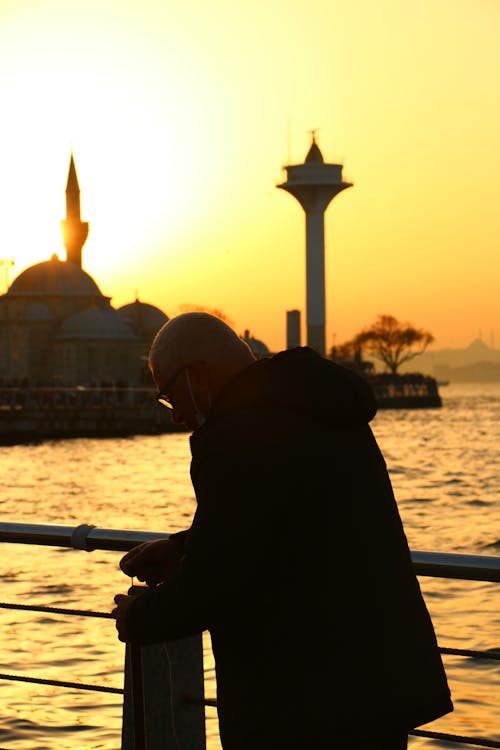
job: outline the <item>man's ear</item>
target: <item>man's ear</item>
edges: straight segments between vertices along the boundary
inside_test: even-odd
[[[198,391],[204,395],[212,393],[214,387],[212,373],[208,364],[204,362],[197,362],[189,366],[189,369],[195,379]]]

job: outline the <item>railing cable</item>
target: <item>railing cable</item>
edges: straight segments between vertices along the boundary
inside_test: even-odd
[[[441,654],[455,655],[472,658],[488,660],[495,660],[500,661],[500,651],[496,649],[491,651],[484,651],[460,649],[444,647],[440,647],[439,650]]]
[[[83,683],[72,682],[32,677],[19,675],[0,673],[0,679],[38,684],[72,688],[84,690],[119,694],[123,694],[123,689],[103,686],[99,686]]]
[[[72,609],[33,605],[25,605],[13,603],[0,602],[0,608],[39,612],[56,614],[92,617],[107,619],[111,619],[114,617],[109,613],[86,610]],[[500,661],[500,651],[496,650],[488,651],[470,650],[447,647],[440,647],[441,654],[456,655],[466,657],[479,659]]]
[[[67,615],[71,615],[102,618],[109,619],[113,619],[112,613],[97,612],[86,610],[71,609],[50,607],[46,606],[28,605],[0,602],[0,608],[29,611],[49,613]]]
[[[466,744],[471,745],[490,748],[500,748],[500,741],[484,738],[464,736],[423,730],[414,729],[409,732],[410,735],[440,740],[462,744]]]
[[[17,675],[0,673],[0,679],[30,683],[70,688],[100,692],[119,694],[123,695],[123,689],[82,683]],[[112,615],[109,613],[98,612],[86,610],[80,610],[32,605],[26,605],[3,602],[0,602],[0,608],[16,610],[39,612],[57,614],[112,619]]]

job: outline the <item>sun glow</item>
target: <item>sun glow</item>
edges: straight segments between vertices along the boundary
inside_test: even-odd
[[[498,77],[500,11],[497,4],[387,0],[350,4],[316,0],[312,3],[256,0],[250,9],[228,0],[167,4],[159,0],[2,0],[0,7],[0,93],[3,114],[0,147],[0,259],[16,258],[11,279],[27,266],[64,252],[60,231],[69,158],[73,150],[81,191],[82,220],[91,224],[83,255],[84,266],[117,305],[130,300],[134,293],[173,314],[183,302],[222,309],[241,331],[248,327],[274,349],[284,346],[285,309],[304,308],[304,216],[292,199],[275,188],[282,164],[304,160],[313,127],[319,127],[318,139],[326,160],[344,163],[344,175],[355,187],[337,198],[326,214],[327,342],[346,340],[384,312],[433,331],[437,346],[466,345],[482,330],[498,327],[498,259],[500,171],[500,85]]]
[[[151,75],[155,53],[145,39],[134,40],[130,19],[113,17],[110,3],[107,14],[99,12],[99,26],[91,13],[75,15],[67,4],[55,3],[32,3],[23,12],[10,14],[10,33],[3,29],[7,44],[2,46],[0,58],[14,57],[21,63],[3,91],[3,98],[13,105],[3,130],[2,165],[10,180],[0,182],[2,206],[7,207],[0,229],[3,250],[16,258],[16,270],[49,257],[54,251],[64,257],[59,221],[65,216],[64,193],[70,154],[73,150],[81,189],[82,220],[89,220],[91,227],[85,251],[86,262],[98,273],[134,258],[142,249],[163,241],[190,217],[193,188],[210,165],[210,156],[200,146],[200,122],[208,105],[202,92],[190,85],[188,69],[179,77],[163,58],[156,67],[156,75]]]

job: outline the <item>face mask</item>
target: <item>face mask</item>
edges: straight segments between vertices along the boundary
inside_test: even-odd
[[[206,416],[200,411],[193,393],[189,371],[190,370],[186,369],[186,377],[190,396],[194,409],[194,416],[197,426],[200,427],[206,422]],[[207,387],[208,402],[209,408],[211,405],[211,397],[210,392]]]

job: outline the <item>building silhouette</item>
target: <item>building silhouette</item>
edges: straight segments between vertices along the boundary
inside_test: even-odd
[[[325,357],[326,352],[325,339],[325,252],[324,229],[324,213],[332,199],[339,193],[353,184],[342,180],[342,165],[338,164],[325,163],[323,156],[316,142],[313,130],[311,146],[303,164],[286,166],[287,180],[276,187],[285,190],[296,198],[306,213],[306,312],[307,344]]]
[[[15,278],[5,294],[0,296],[0,383],[5,386],[22,384],[78,386],[107,385],[151,385],[146,361],[148,349],[155,333],[169,319],[161,309],[137,300],[116,310],[111,304],[111,298],[102,294],[95,280],[82,267],[82,250],[88,235],[89,225],[80,218],[80,191],[73,155],[71,155],[66,191],[66,218],[61,222],[66,259],[61,261],[55,253],[50,259],[28,267]]]

